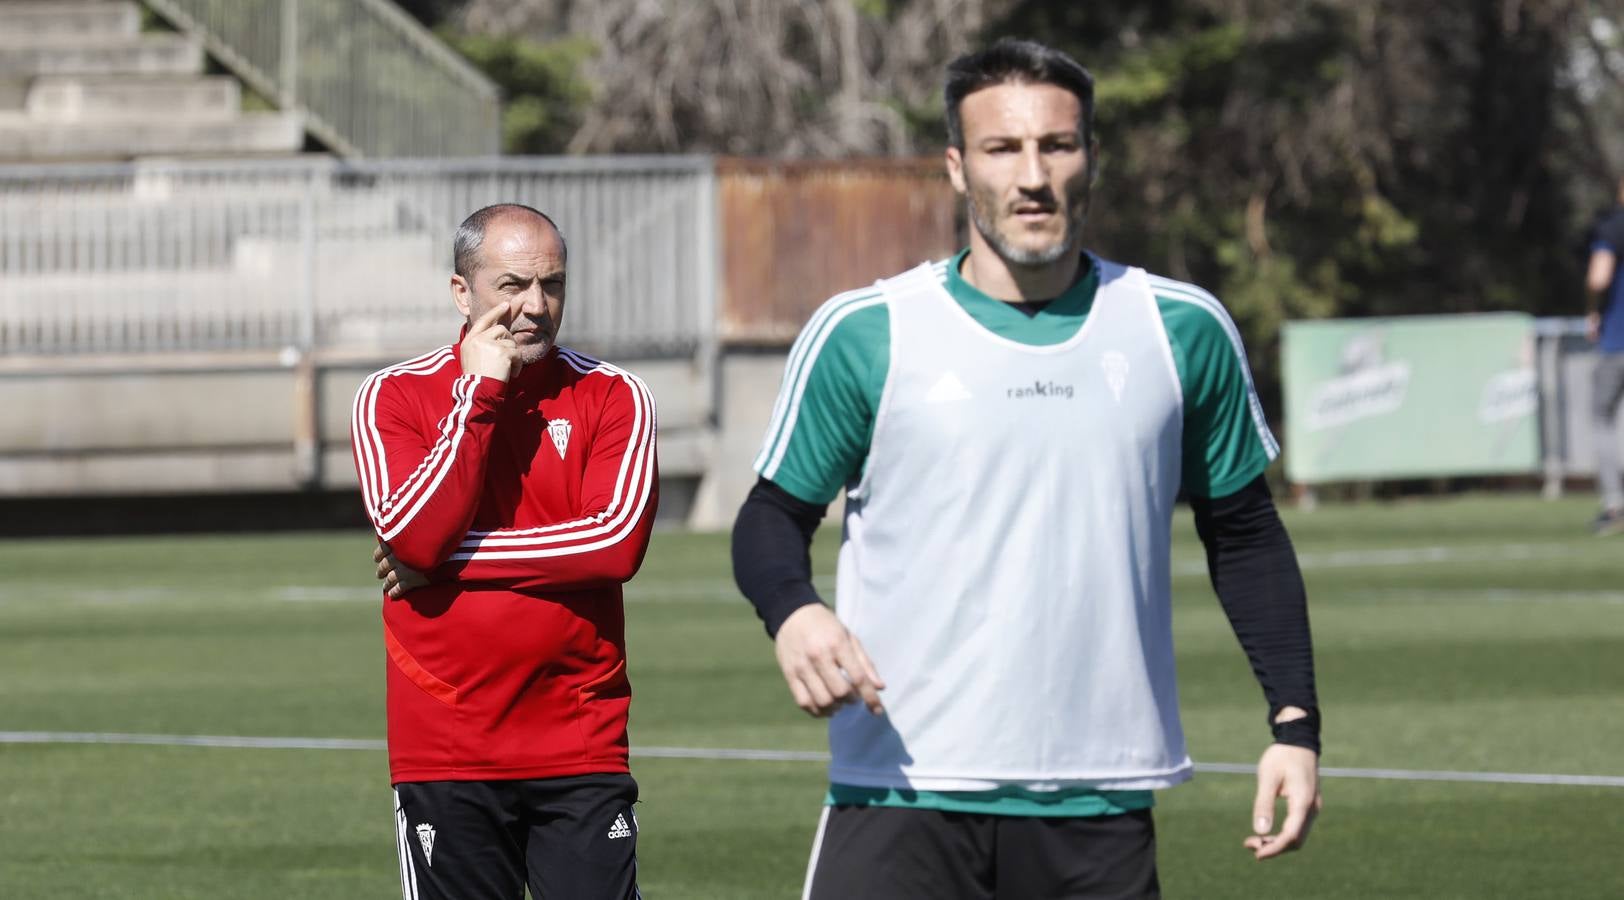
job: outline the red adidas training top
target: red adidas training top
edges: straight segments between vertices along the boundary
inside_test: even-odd
[[[352,438],[363,498],[378,535],[405,565],[429,574],[435,583],[383,604],[389,754],[393,782],[524,779],[627,771],[627,718],[631,690],[626,677],[622,585],[637,571],[645,553],[657,504],[656,417],[651,392],[632,374],[559,346],[507,383],[463,373],[455,344],[382,370],[365,380],[355,399]]]

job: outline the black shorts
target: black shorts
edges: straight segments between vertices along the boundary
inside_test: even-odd
[[[526,884],[535,900],[632,900],[639,897],[636,881],[637,822],[632,808],[639,794],[635,781],[628,774],[602,774],[537,780],[403,783],[395,785],[397,840],[403,900],[523,900]]]
[[[1115,815],[1072,818],[1005,816],[869,806],[826,807],[813,848],[803,900],[1049,900],[1084,898],[1103,900],[1150,900],[1161,897],[1155,863],[1153,820],[1149,809]]]

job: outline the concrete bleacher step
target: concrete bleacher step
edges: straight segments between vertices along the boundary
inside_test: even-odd
[[[19,42],[62,37],[80,38],[104,36],[132,36],[140,32],[140,11],[137,3],[124,0],[117,2],[100,2],[96,0],[0,0],[0,32],[6,39]]]
[[[144,155],[209,156],[239,154],[290,153],[301,149],[304,139],[302,120],[296,113],[253,113],[222,121],[142,120],[99,120],[67,122],[41,122],[24,115],[0,113],[0,159],[17,161],[125,159]]]
[[[43,301],[70,295],[81,309],[103,308],[109,313],[140,315],[161,312],[225,312],[236,310],[299,309],[287,300],[302,291],[302,267],[292,263],[285,269],[266,271],[254,265],[201,267],[181,271],[139,270],[116,273],[115,277],[88,276],[85,272],[66,271],[8,277],[0,281],[0,310],[10,320],[62,319],[61,309]],[[414,254],[416,237],[404,236],[395,252],[381,251],[371,257],[374,277],[391,290],[354,291],[354,282],[341,283],[332,278],[337,271],[355,267],[355,263],[335,252],[318,255],[315,284],[325,311],[388,310],[421,306],[401,300],[397,294],[426,294],[435,306],[442,297],[450,308],[449,266]]]
[[[213,335],[233,334],[230,344],[271,348],[297,340],[304,278],[298,270],[266,274],[246,273],[231,267],[182,271],[126,272],[115,278],[88,279],[78,273],[67,272],[0,279],[0,319],[7,323],[9,339],[51,352],[102,346],[222,346]],[[374,344],[393,335],[408,334],[413,345],[432,346],[455,337],[457,320],[446,283],[445,267],[421,263],[387,266],[371,272],[370,291],[357,293],[334,275],[349,262],[324,257],[309,283],[314,287],[317,326],[330,343]],[[97,313],[76,323],[53,313],[66,301]],[[0,334],[0,357],[4,356],[8,334]],[[409,311],[434,309],[429,317]]]
[[[354,284],[365,283],[378,272],[420,272],[430,284],[438,285],[446,276],[446,265],[436,257],[436,239],[428,234],[392,233],[353,238],[324,237],[316,246],[317,267],[322,279]],[[305,256],[304,245],[296,239],[243,235],[234,242],[232,256],[234,271],[242,275],[259,278],[274,278],[287,273],[301,271]],[[336,298],[341,309],[356,298]]]
[[[0,78],[23,78],[44,75],[124,75],[201,74],[205,55],[199,43],[183,35],[159,33],[67,40],[22,38],[0,30]]]
[[[279,270],[285,262],[265,263],[266,258],[302,260],[301,223],[307,212],[315,215],[316,234],[324,256],[340,245],[352,247],[357,258],[367,257],[366,244],[380,249],[394,247],[407,259],[426,259],[443,268],[445,250],[426,249],[420,242],[406,248],[401,241],[416,241],[415,230],[401,219],[401,200],[397,197],[320,193],[312,198],[290,191],[250,191],[226,182],[216,182],[215,191],[190,191],[161,196],[142,196],[111,188],[84,191],[42,206],[36,194],[0,189],[0,268],[13,277],[77,271],[119,272],[149,269],[178,270],[224,266],[256,266],[259,273]],[[374,261],[378,265],[399,265],[394,261]]]
[[[240,110],[241,87],[235,79],[225,76],[206,76],[198,77],[160,75],[139,77],[87,76],[47,76],[34,79],[28,90],[24,110],[36,121],[121,120],[146,118],[176,120],[222,120],[236,117]]]

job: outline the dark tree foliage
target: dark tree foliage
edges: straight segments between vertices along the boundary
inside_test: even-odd
[[[457,12],[464,4],[464,0],[394,0],[395,4],[423,24],[431,28],[441,25]]]
[[[1480,0],[1446,3],[1362,0],[687,0],[413,0],[407,5],[498,79],[507,95],[507,142],[513,152],[701,152],[817,156],[938,153],[943,142],[940,73],[949,56],[1009,33],[1062,46],[1095,71],[1103,156],[1089,241],[1109,255],[1208,286],[1229,306],[1246,335],[1267,403],[1274,409],[1278,333],[1287,318],[1516,310],[1546,315],[1577,312],[1585,226],[1610,198],[1624,146],[1624,0]]]
[[[1075,53],[1100,79],[1099,129],[1104,147],[1093,237],[1108,253],[1210,286],[1230,307],[1246,332],[1266,395],[1273,398],[1278,327],[1286,318],[1512,310],[1569,315],[1577,310],[1581,233],[1594,208],[1607,200],[1605,147],[1573,134],[1588,107],[1573,71],[1577,46],[1588,41],[1605,5],[1566,0],[1440,4],[1343,0],[1166,0],[1135,4],[1081,4],[1022,0],[993,32],[1043,38]]]

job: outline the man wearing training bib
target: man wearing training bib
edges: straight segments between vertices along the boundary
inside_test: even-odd
[[[1262,686],[1258,787],[1250,817],[1237,809],[1237,841],[1261,860],[1301,847],[1318,807],[1319,720],[1303,580],[1262,474],[1279,449],[1262,416],[1238,331],[1220,303],[1204,290],[1093,256],[1080,245],[1095,167],[1092,76],[1067,55],[1033,42],[1005,41],[952,62],[947,71],[948,172],[974,223],[966,251],[830,299],[809,321],[793,348],[756,470],[760,477],[734,527],[734,575],[764,621],[795,703],[830,720],[831,782],[805,881],[808,898],[1158,898],[1151,792],[1189,779],[1192,769],[1178,715],[1171,628],[1170,528],[1177,496],[1190,498],[1217,594]],[[829,501],[846,493],[835,611],[813,589],[807,548]]]

